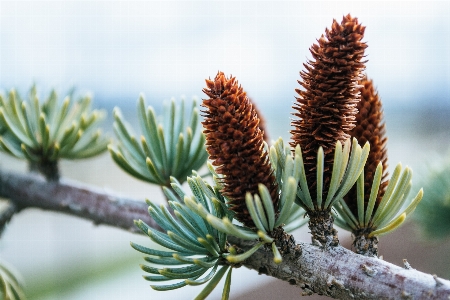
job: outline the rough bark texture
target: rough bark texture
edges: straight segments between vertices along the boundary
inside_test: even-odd
[[[405,269],[381,260],[356,254],[339,246],[330,248],[326,251],[319,247],[310,244],[302,243],[296,245],[288,240],[283,246],[290,248],[284,251],[282,263],[278,265],[273,262],[273,255],[271,251],[263,247],[244,262],[244,266],[262,273],[288,282],[303,288],[303,294],[309,294],[318,293],[335,298],[348,299],[450,299],[450,281],[432,276],[413,269]],[[62,182],[47,182],[40,177],[32,175],[22,175],[0,171],[0,196],[10,198],[19,208],[36,207],[53,211],[63,212],[90,220],[97,224],[104,224],[135,232],[139,232],[133,225],[133,219],[141,219],[154,228],[158,228],[147,212],[147,205],[143,202],[136,201],[106,194],[101,191],[74,183]],[[244,241],[230,236],[228,241],[242,249],[248,249],[254,245],[254,241]],[[294,255],[299,252],[295,248],[301,247],[301,255]]]
[[[334,219],[330,211],[327,210],[323,211],[314,211],[308,212],[309,217],[310,217],[309,221],[308,226],[311,231],[312,236],[313,240],[318,242],[327,249],[331,246],[338,246],[339,242],[337,232],[337,230],[333,228]]]
[[[362,40],[366,28],[358,23],[358,19],[348,15],[343,18],[341,24],[334,20],[331,29],[326,29],[325,36],[323,34],[317,44],[313,44],[310,49],[313,59],[304,64],[306,70],[300,73],[302,80],[298,82],[305,90],[295,89],[299,96],[293,108],[297,111],[293,114],[299,119],[293,121],[292,140],[291,145],[294,149],[298,143],[302,149],[306,174],[309,188],[313,190],[316,183],[316,160],[319,147],[323,148],[325,156],[324,175],[324,192],[328,191],[333,161],[333,152],[337,141],[344,142],[350,137],[349,133],[355,126],[356,105],[360,99],[358,87],[358,82],[362,76],[361,72],[364,68],[364,50],[367,46]]]
[[[30,162],[29,165],[29,170],[33,172],[37,172],[42,174],[49,181],[58,181],[60,178],[59,165],[57,160],[55,161],[51,161],[44,158],[37,162]]]
[[[282,227],[279,227],[274,229],[271,233],[271,237],[274,238],[276,246],[277,246],[279,251],[280,251],[280,254],[284,256],[289,255],[289,256],[298,257],[302,254],[302,250],[300,246],[296,244],[294,237],[290,234],[286,233]],[[271,252],[271,248],[269,245],[271,244],[265,244],[269,247],[267,247]]]
[[[205,119],[203,123],[206,140],[206,147],[217,173],[224,175],[222,192],[230,201],[231,207],[236,213],[236,219],[242,222],[249,227],[255,227],[245,203],[245,194],[249,191],[252,195],[258,193],[258,184],[263,184],[267,187],[271,194],[275,210],[277,210],[278,200],[278,189],[275,177],[271,168],[267,152],[264,148],[263,133],[258,125],[260,121],[254,108],[243,89],[234,77],[226,78],[223,72],[218,72],[214,80],[206,80],[207,88],[202,90],[210,99],[203,99],[203,105],[206,109],[204,113]]]
[[[364,228],[352,233],[354,237],[353,244],[354,249],[355,247],[355,252],[362,255],[374,257],[378,257],[378,244],[379,240],[377,236],[370,237],[368,236],[371,231],[374,231],[371,229]]]
[[[245,261],[244,265],[248,268],[256,270],[261,274],[275,277],[302,288],[304,295],[320,294],[339,299],[447,299],[450,295],[450,281],[440,279],[436,281],[432,275],[423,273],[413,269],[407,269],[393,265],[380,259],[358,255],[340,246],[331,248],[325,252],[321,248],[310,244],[300,243],[302,254],[299,258],[283,256],[283,263],[278,265],[273,262],[273,257],[270,251],[260,250]],[[239,241],[241,248],[248,249],[253,243],[246,241]],[[234,242],[233,237],[230,242]]]
[[[146,203],[107,194],[101,190],[81,185],[75,182],[64,181],[60,182],[50,181],[46,182],[43,177],[34,175],[20,175],[12,173],[5,173],[0,171],[0,197],[8,198],[17,205],[20,210],[29,207],[35,207],[47,210],[61,212],[76,216],[93,221],[97,225],[103,224],[121,228],[138,234],[141,230],[134,226],[133,220],[137,219],[141,219],[151,227],[158,228],[157,223],[148,215],[148,207]]]

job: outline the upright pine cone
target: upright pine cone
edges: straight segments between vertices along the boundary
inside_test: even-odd
[[[278,189],[263,142],[263,134],[259,127],[260,121],[254,108],[242,88],[234,77],[226,78],[223,72],[218,72],[214,80],[206,80],[207,88],[202,90],[210,99],[204,99],[202,105],[208,109],[203,111],[205,119],[203,123],[207,149],[214,166],[217,166],[216,173],[224,175],[222,192],[229,200],[232,208],[236,213],[236,218],[250,228],[255,226],[246,207],[245,200],[245,195],[247,191],[253,194],[258,193],[258,184],[263,183],[271,193],[275,209],[278,204]]]
[[[295,129],[291,131],[293,148],[299,143],[303,152],[305,168],[309,188],[313,189],[316,184],[316,177],[317,151],[321,145],[325,154],[324,177],[324,191],[328,190],[332,169],[334,148],[337,141],[343,142],[350,137],[349,133],[355,126],[355,116],[357,112],[356,106],[360,98],[358,87],[358,82],[362,77],[361,72],[365,68],[363,60],[366,43],[362,42],[365,27],[359,24],[357,18],[346,15],[340,24],[335,19],[330,30],[326,28],[325,37],[323,34],[317,44],[313,44],[310,51],[314,59],[305,64],[306,71],[300,73],[302,81],[297,81],[305,90],[295,89],[299,96],[293,108],[297,111],[293,114],[300,119],[291,122]]]
[[[382,104],[373,85],[373,81],[368,79],[366,76],[359,82],[360,87],[361,99],[358,105],[358,113],[356,116],[356,127],[351,131],[350,135],[358,140],[359,144],[362,145],[369,141],[371,149],[364,170],[364,188],[365,194],[364,196],[365,208],[369,200],[374,174],[379,163],[382,162],[383,169],[382,182],[379,189],[375,206],[375,210],[384,194],[388,183],[386,179],[388,175],[387,168],[387,150],[386,145],[387,139],[385,136],[385,124],[383,120]],[[355,185],[350,191],[344,199],[347,204],[354,215],[358,215],[357,206],[357,191]]]
[[[249,97],[248,98],[249,100],[255,110],[257,117],[258,115],[259,121],[259,127],[263,134],[264,141],[269,144],[270,140],[267,130],[266,122],[263,116],[253,100]]]

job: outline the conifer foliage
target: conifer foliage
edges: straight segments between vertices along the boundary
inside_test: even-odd
[[[335,205],[339,217],[335,220],[339,226],[352,232],[354,237],[353,245],[356,252],[363,255],[378,257],[378,236],[392,231],[402,224],[408,214],[412,213],[422,198],[422,190],[412,199],[407,198],[412,184],[411,180],[412,172],[407,166],[402,172],[402,164],[397,165],[391,178],[387,181],[387,155],[385,131],[381,102],[371,80],[364,77],[360,83],[361,100],[358,104],[357,124],[350,134],[361,143],[369,142],[371,146],[371,151],[368,157],[364,170],[358,179],[357,183],[341,201]]]

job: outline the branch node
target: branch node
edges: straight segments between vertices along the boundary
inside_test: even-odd
[[[16,213],[20,210],[17,204],[9,200],[1,200],[0,203],[0,237],[8,222],[9,222],[14,215]]]
[[[441,280],[436,274],[433,274],[433,278],[436,282],[436,287],[438,287],[444,284]]]
[[[300,244],[297,244],[294,249],[294,256],[295,258],[299,258],[302,254],[302,249]]]
[[[322,247],[322,245],[315,239],[313,238],[315,237],[311,237],[311,244],[318,247]]]
[[[333,276],[329,276],[327,280],[327,285],[328,287],[335,286],[341,289],[345,289],[345,287],[342,281],[338,280]]]
[[[258,275],[265,274],[265,275],[269,275],[268,270],[266,267],[267,266],[261,266],[258,270]]]
[[[311,242],[316,246],[318,242],[324,250],[329,250],[330,248],[338,246],[339,242],[337,234],[337,230],[333,228],[334,218],[330,211],[326,210],[320,210],[316,211],[309,211],[308,214],[310,218],[308,225],[309,229],[311,230],[311,234],[314,240]]]
[[[377,273],[377,271],[371,268],[364,264],[362,264],[361,267],[366,274],[371,277],[375,276]]]
[[[402,299],[412,299],[412,295],[409,293],[403,290],[401,294]]]
[[[408,262],[407,259],[403,259],[404,268],[409,270],[413,268],[411,266]]]
[[[333,280],[335,280],[334,276],[330,276],[329,278],[328,276],[327,282],[327,286],[330,287],[333,285]]]
[[[335,286],[339,287],[341,289],[345,289],[345,287],[342,281],[338,280],[334,278],[333,277],[332,284]]]

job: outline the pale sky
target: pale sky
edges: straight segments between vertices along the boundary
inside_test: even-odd
[[[198,2],[109,2],[99,1],[31,2],[1,1],[0,6],[0,90],[5,91],[15,87],[24,92],[35,82],[44,95],[53,86],[63,93],[73,86],[83,91],[90,91],[101,101],[130,101],[133,105],[141,92],[151,101],[157,102],[172,97],[197,95],[201,97],[205,78],[214,76],[218,70],[234,75],[254,99],[267,105],[285,103],[288,108],[294,99],[299,72],[310,55],[308,49],[332,22],[333,17],[341,21],[343,14],[352,13],[367,27],[365,38],[369,46],[367,50],[367,73],[374,81],[386,106],[425,101],[441,106],[450,95],[450,2],[366,2],[362,1],[350,2],[333,1],[329,2],[226,2],[220,1]]]

